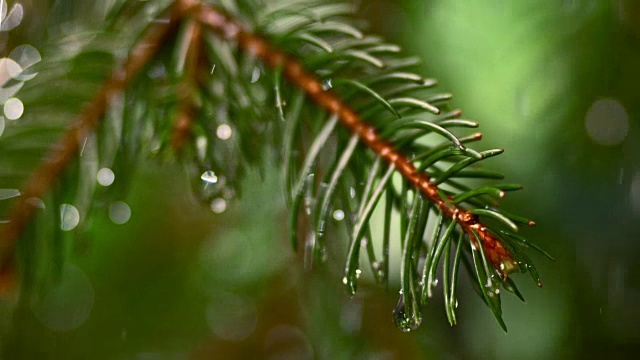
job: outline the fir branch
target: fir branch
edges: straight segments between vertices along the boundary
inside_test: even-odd
[[[128,57],[122,66],[113,73],[112,78],[103,85],[90,103],[85,106],[64,135],[49,151],[42,163],[34,170],[29,178],[21,188],[21,196],[11,210],[9,220],[0,240],[0,254],[2,254],[0,269],[3,273],[13,272],[13,245],[15,240],[27,225],[31,218],[37,206],[33,199],[42,197],[51,187],[54,182],[78,153],[81,139],[86,139],[91,130],[95,128],[105,112],[111,96],[125,88],[138,73],[153,57],[159,48],[172,33],[179,20],[187,9],[179,3],[169,8],[169,23],[154,22],[133,47]]]
[[[383,43],[379,38],[367,36],[350,24],[340,20],[351,13],[348,6],[320,1],[277,3],[262,13],[256,10],[247,19],[236,6],[223,9],[195,0],[175,0],[169,10],[169,24],[154,22],[133,48],[125,64],[84,109],[61,140],[22,188],[22,196],[15,205],[2,239],[2,275],[13,269],[13,243],[35,212],[32,200],[45,194],[73,160],[83,139],[91,133],[105,113],[112,95],[124,90],[159,49],[166,45],[179,24],[186,26],[181,43],[175,104],[159,103],[171,111],[170,130],[159,129],[170,134],[169,144],[176,154],[200,131],[202,143],[192,145],[197,151],[194,162],[209,190],[201,197],[207,201],[220,192],[219,177],[211,170],[223,158],[228,182],[238,178],[244,167],[260,158],[260,146],[249,144],[256,135],[265,136],[263,128],[254,124],[234,123],[249,141],[214,142],[216,121],[228,127],[229,117],[263,115],[252,106],[264,97],[265,87],[248,87],[238,79],[250,68],[258,78],[262,71],[255,65],[255,58],[273,70],[277,119],[285,123],[284,150],[285,180],[294,192],[288,198],[291,207],[290,232],[295,248],[298,210],[303,203],[307,210],[314,208],[310,247],[315,256],[322,252],[325,227],[330,208],[342,192],[345,196],[339,202],[354,211],[355,221],[346,225],[351,234],[344,281],[350,294],[354,294],[359,273],[360,249],[364,244],[375,279],[381,282],[388,280],[390,213],[395,207],[401,215],[401,296],[393,315],[396,322],[404,332],[416,328],[421,322],[420,308],[432,296],[438,265],[442,264],[446,314],[451,324],[456,324],[455,308],[458,267],[463,263],[472,277],[472,283],[502,327],[506,329],[501,317],[499,285],[520,296],[509,275],[516,271],[528,271],[540,286],[537,272],[522,249],[530,244],[514,233],[520,224],[535,225],[533,221],[496,209],[494,198],[521,187],[509,184],[471,188],[453,178],[501,179],[502,175],[494,172],[468,168],[476,163],[502,153],[502,148],[480,152],[467,147],[467,143],[480,140],[480,133],[458,139],[451,128],[476,128],[477,122],[460,119],[460,110],[442,111],[451,94],[421,94],[437,83],[405,70],[416,63],[415,58],[398,58],[398,46]],[[383,194],[386,200],[382,260],[376,260],[369,221]],[[296,180],[295,135],[301,126],[315,134]],[[297,94],[288,113],[283,108],[285,95],[280,83],[282,75]],[[199,74],[205,57],[224,71],[215,79]],[[315,112],[310,122],[302,123],[300,118],[304,113],[305,97],[324,112]],[[354,179],[368,178],[363,185],[356,185],[362,194],[349,199],[348,174]],[[416,140],[433,133],[446,141],[442,145],[428,146]],[[425,231],[433,213],[438,220],[430,242],[425,242]],[[393,186],[394,173],[403,179],[400,191]],[[347,137],[334,131],[338,123],[347,131]],[[339,156],[326,150],[328,145],[342,150]],[[319,178],[315,174],[324,174],[324,187],[317,189]],[[202,113],[216,114],[216,120],[203,119]],[[154,86],[142,82],[140,89],[148,91]],[[159,120],[163,115],[149,115],[149,121]],[[247,26],[255,20],[255,30]],[[149,111],[142,103],[140,112]],[[280,124],[271,122],[274,131]]]
[[[491,263],[503,278],[517,269],[517,263],[500,242],[487,231],[487,227],[480,222],[476,214],[452,204],[453,198],[442,198],[439,193],[436,181],[432,180],[426,172],[418,172],[410,159],[381,137],[374,127],[368,124],[333,91],[324,89],[320,80],[304,69],[300,63],[273,46],[266,40],[246,30],[233,19],[213,8],[204,6],[196,13],[200,22],[227,40],[235,42],[248,53],[261,59],[264,63],[273,68],[282,68],[285,76],[293,85],[303,90],[317,105],[338,116],[341,124],[352,133],[357,134],[362,142],[399,173],[410,183],[447,218],[458,223],[477,246],[478,241],[487,253]],[[397,98],[395,102],[406,102],[423,107],[436,114],[440,114],[440,109],[426,102],[412,99]],[[426,122],[422,125],[437,129],[449,135],[458,150],[464,151],[465,147],[460,143],[456,137],[437,125]]]

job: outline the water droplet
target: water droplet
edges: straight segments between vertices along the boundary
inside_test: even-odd
[[[437,286],[439,282],[439,281],[437,278],[433,280],[432,283],[433,287],[437,287]]]
[[[627,135],[629,128],[629,120],[627,112],[621,103],[614,99],[600,99],[593,103],[587,112],[585,120],[585,124],[589,137],[598,144],[607,146],[616,145],[622,143]]]
[[[350,275],[344,277],[343,280],[343,284],[346,285],[348,294],[352,296],[355,294],[356,290],[356,277],[351,274],[348,274]]]
[[[7,5],[5,1],[2,1],[2,11],[0,14],[0,31],[7,31],[12,29],[18,26],[21,22],[23,17],[24,11],[22,5],[16,2],[7,15]]]
[[[17,98],[10,98],[5,102],[4,107],[4,113],[7,119],[11,120],[15,120],[19,119],[22,115],[24,111],[24,106],[22,102]]]
[[[345,216],[344,211],[343,211],[339,209],[333,212],[333,216],[334,220],[339,221],[343,220]]]
[[[214,199],[211,203],[211,209],[214,213],[218,214],[222,213],[226,210],[227,206],[227,201],[223,198],[216,198],[218,199]]]
[[[68,231],[72,230],[78,226],[80,220],[80,216],[79,212],[75,206],[68,204],[62,204],[60,207],[60,226],[63,231]]]
[[[213,64],[212,68],[211,69],[210,74],[213,74],[215,70],[216,66],[216,64]]]
[[[218,178],[213,171],[209,170],[207,171],[205,171],[201,176],[201,180],[209,184],[215,184],[218,182]]]
[[[9,80],[14,79],[21,74],[23,69],[17,62],[12,59],[8,58],[0,58],[0,84],[4,88]],[[13,95],[9,95],[5,98],[2,98],[3,102],[7,99]]]
[[[109,208],[109,216],[112,222],[116,224],[123,224],[129,221],[131,214],[131,210],[129,206],[125,202],[119,201],[113,203]]]
[[[27,203],[31,206],[35,208],[43,209],[45,208],[45,204],[42,200],[42,199],[36,197],[32,197],[27,200]]]
[[[361,274],[361,270],[360,269],[356,269],[355,273],[356,277],[357,280],[359,278]]]
[[[356,191],[354,187],[350,187],[349,192],[350,196],[352,199],[355,198],[356,194]]]
[[[115,176],[113,172],[110,168],[103,168],[98,171],[98,172],[96,177],[99,184],[103,186],[109,186],[114,182],[115,178]]]
[[[330,79],[329,79],[322,81],[321,85],[323,90],[328,90],[332,88],[332,80]]]
[[[63,265],[60,280],[51,282],[38,292],[38,297],[32,301],[31,308],[37,319],[45,326],[55,331],[70,331],[75,329],[82,325],[89,316],[94,303],[94,290],[90,280],[83,270],[76,266],[68,263]]]
[[[459,304],[457,299],[456,298],[455,304],[455,308],[458,308]]]
[[[404,297],[401,293],[401,295],[398,302],[393,311],[393,319],[395,324],[401,331],[405,332],[409,332],[415,330],[420,326],[422,319],[421,315],[419,311],[413,311],[414,307],[412,303],[409,307],[409,313],[405,313]]]
[[[251,78],[251,82],[252,84],[257,82],[259,80],[261,73],[259,68],[258,67],[254,67]]]
[[[499,295],[500,293],[500,289],[498,289],[496,288],[494,292],[495,292],[496,295]]]
[[[41,61],[41,56],[37,49],[31,45],[25,44],[17,47],[10,53],[9,58],[13,59],[22,69],[20,73],[15,76],[15,79],[22,81],[27,81],[33,78],[37,75],[37,72],[31,70],[30,68]]]
[[[226,140],[230,139],[233,133],[233,131],[231,127],[227,124],[222,124],[217,127],[216,134],[218,138],[222,140]]]

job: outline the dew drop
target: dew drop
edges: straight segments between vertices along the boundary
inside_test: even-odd
[[[21,66],[14,60],[9,58],[0,58],[0,85],[4,86],[10,79],[15,79],[21,74],[23,70]]]
[[[360,269],[356,269],[355,273],[356,277],[357,280],[359,278],[361,274],[361,270]]]
[[[404,305],[404,297],[402,293],[398,302],[393,311],[393,319],[395,324],[401,331],[405,332],[409,332],[415,330],[420,326],[422,319],[421,315],[418,310],[417,312],[411,311],[408,313],[405,312]],[[413,306],[409,306],[409,309],[413,309]]]
[[[356,194],[356,191],[354,187],[350,187],[349,192],[350,196],[352,199],[355,198]]]
[[[433,287],[436,287],[438,285],[439,281],[437,278],[433,280],[432,283]]]
[[[607,98],[609,99],[600,99],[593,103],[587,112],[585,120],[585,124],[588,135],[593,141],[601,145],[610,146],[622,143],[627,135],[629,128],[629,117],[623,105],[618,100]]]
[[[22,115],[24,111],[24,106],[22,102],[17,98],[10,98],[5,102],[4,107],[4,113],[7,119],[11,120],[15,120],[19,119]]]
[[[222,124],[217,127],[216,131],[216,135],[219,139],[223,140],[227,140],[231,138],[233,131],[231,127],[227,124]]]
[[[84,271],[76,266],[68,263],[63,265],[61,276],[60,280],[45,285],[43,289],[40,289],[38,298],[34,299],[31,304],[31,308],[36,318],[45,326],[55,331],[70,331],[77,328],[83,324],[89,316],[94,303],[94,290],[90,280]]]
[[[332,80],[330,79],[329,79],[322,81],[322,85],[321,83],[322,88],[324,91],[328,90],[332,88]]]
[[[223,213],[226,210],[227,206],[227,201],[223,198],[216,198],[218,199],[214,199],[211,203],[211,209],[214,213],[219,214]]]
[[[344,211],[343,211],[339,209],[333,212],[333,216],[334,220],[339,221],[343,220],[345,216]]]
[[[344,277],[343,278],[343,284],[346,285],[348,284],[348,280],[346,276]]]
[[[455,309],[456,307],[457,309],[459,304],[457,298],[455,302]]]
[[[41,199],[37,197],[32,197],[27,200],[27,203],[34,208],[45,209],[45,204],[42,199]]]
[[[109,216],[112,222],[119,224],[123,224],[129,221],[131,214],[131,210],[129,206],[125,202],[119,201],[113,203],[109,208]]]
[[[260,76],[261,75],[260,70],[258,67],[254,67],[251,78],[251,82],[252,84],[257,82],[259,80]]]
[[[205,171],[201,176],[201,180],[209,184],[215,184],[218,182],[218,178],[213,171],[209,170],[207,171]]]
[[[33,78],[37,75],[37,72],[31,71],[30,68],[41,61],[41,56],[37,49],[31,45],[25,44],[17,47],[10,53],[9,58],[13,59],[23,69],[20,74],[15,76],[16,79],[22,81],[27,81]]]
[[[115,176],[113,172],[110,168],[103,168],[98,171],[98,172],[96,177],[99,184],[106,187],[106,186],[110,186],[114,181],[115,180]]]
[[[60,226],[63,231],[68,231],[72,230],[78,226],[80,220],[80,216],[79,212],[75,206],[68,204],[62,204],[60,207]]]
[[[21,22],[23,17],[24,11],[22,5],[16,2],[7,15],[7,5],[5,1],[2,1],[2,12],[0,15],[0,31],[7,31],[12,29],[18,26]]]

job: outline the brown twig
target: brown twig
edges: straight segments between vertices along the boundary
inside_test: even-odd
[[[340,122],[348,131],[358,134],[361,142],[372,150],[388,164],[394,166],[401,175],[418,190],[448,218],[456,221],[474,244],[476,236],[480,241],[488,259],[498,272],[505,276],[517,268],[517,264],[511,255],[497,239],[488,232],[486,227],[478,220],[477,216],[442,199],[438,194],[438,188],[425,172],[417,172],[411,161],[391,144],[381,139],[377,131],[370,125],[363,121],[357,113],[342,101],[333,90],[324,90],[320,81],[312,74],[304,69],[301,63],[274,47],[266,40],[244,29],[238,22],[212,7],[203,6],[195,14],[201,23],[223,38],[237,43],[241,49],[259,58],[267,65],[273,68],[283,68],[283,73],[290,83],[303,90],[310,99],[330,113],[338,115]]]
[[[13,272],[13,246],[18,236],[27,225],[35,210],[36,206],[33,199],[42,197],[51,187],[54,182],[77,155],[80,144],[98,124],[104,114],[108,104],[110,96],[122,90],[139,72],[149,61],[166,40],[189,7],[178,2],[169,9],[169,22],[154,22],[134,46],[125,62],[101,88],[91,102],[86,105],[70,126],[68,130],[58,142],[52,146],[44,159],[27,180],[21,188],[21,196],[13,206],[7,226],[0,239],[0,283]]]

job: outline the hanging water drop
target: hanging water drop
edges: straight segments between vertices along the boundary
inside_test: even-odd
[[[321,83],[322,88],[324,91],[328,90],[332,88],[332,80],[330,79],[329,79],[322,81],[322,85]]]
[[[408,314],[405,311],[404,295],[401,294],[398,302],[393,311],[393,317],[394,323],[401,331],[405,332],[409,332],[415,330],[420,326],[422,319],[421,315],[419,311],[415,311],[413,304],[409,304],[408,309],[410,309]]]
[[[205,171],[201,176],[201,180],[202,180],[208,184],[215,184],[218,182],[218,178],[213,171],[209,170],[207,171]]]

